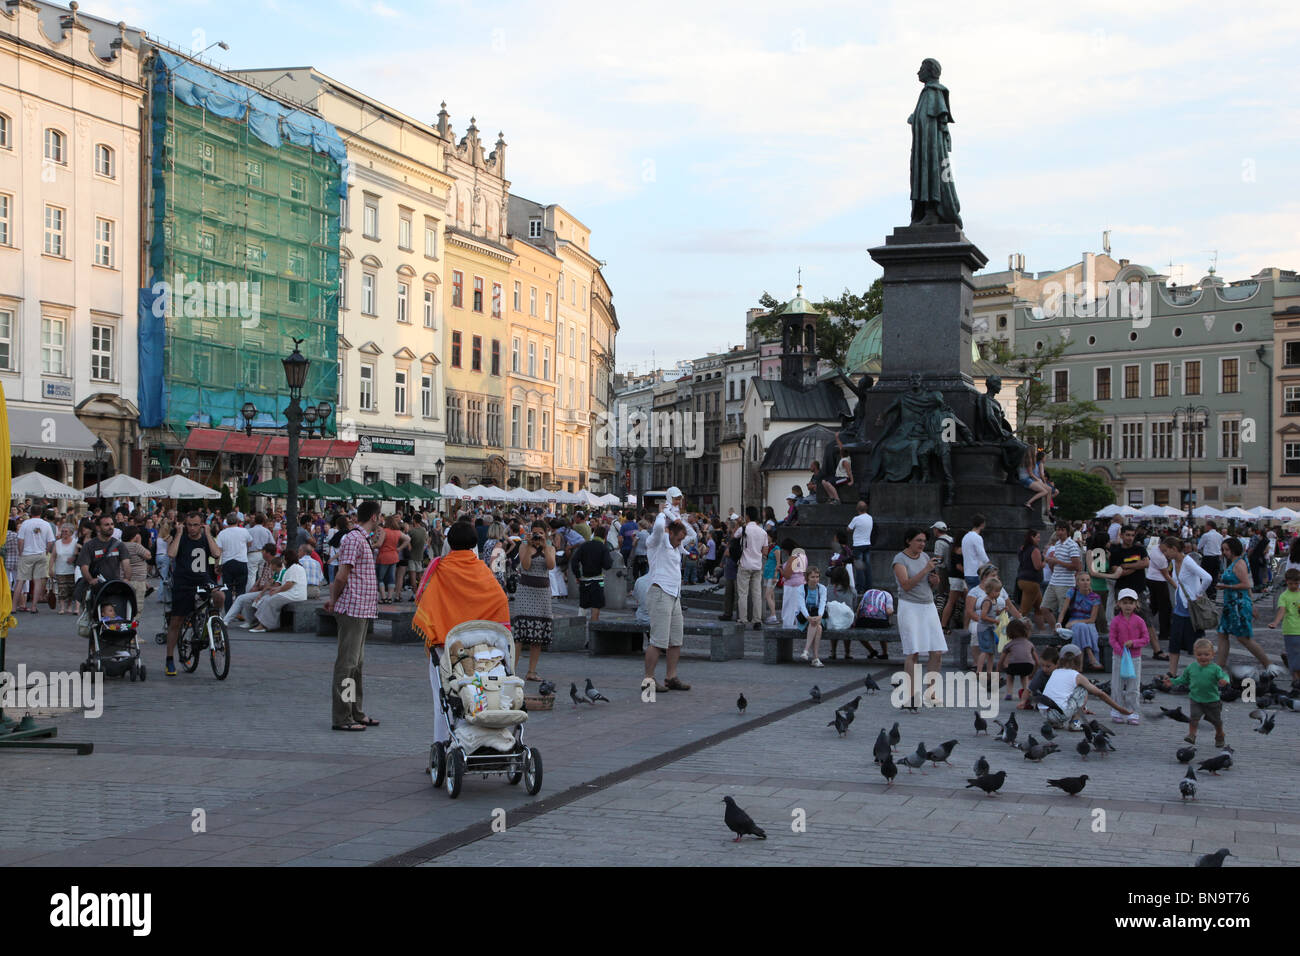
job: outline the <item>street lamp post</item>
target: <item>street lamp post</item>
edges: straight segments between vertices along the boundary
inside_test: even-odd
[[[442,495],[441,491],[442,483],[442,474],[445,463],[441,458],[435,462],[437,491],[439,495],[438,502],[438,510],[442,511]]]
[[[1187,495],[1187,517],[1189,527],[1193,525],[1193,502],[1194,494],[1192,484],[1193,479],[1192,474],[1193,459],[1192,448],[1188,426],[1198,418],[1202,418],[1203,423],[1201,433],[1202,441],[1206,440],[1206,432],[1211,409],[1203,405],[1188,405],[1174,408],[1175,421],[1182,417],[1182,428],[1181,432],[1184,443],[1188,470]]]
[[[100,511],[102,516],[104,504],[104,498],[102,488],[104,477],[104,465],[109,448],[102,437],[98,437],[92,446],[92,451],[97,467],[97,488]]]
[[[251,437],[252,433],[252,424],[257,414],[256,406],[251,402],[245,402],[241,409],[241,414],[245,421],[245,433],[247,437]]]
[[[285,411],[288,432],[287,491],[286,525],[288,546],[296,548],[297,536],[299,434],[304,413],[300,405],[300,399],[310,362],[298,349],[303,339],[294,339],[294,348],[292,353],[282,360],[287,384],[290,392],[290,402]]]

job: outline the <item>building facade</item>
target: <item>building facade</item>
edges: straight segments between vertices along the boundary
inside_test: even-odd
[[[507,307],[509,359],[507,385],[510,423],[507,450],[510,485],[551,490],[555,481],[554,445],[556,413],[556,326],[550,298],[564,263],[536,237],[532,242],[512,233],[508,243],[515,257],[511,267]]]
[[[1300,511],[1300,294],[1278,295],[1274,301],[1272,370],[1273,386],[1271,394],[1272,415],[1266,431],[1269,436],[1271,457],[1269,500],[1264,503],[1271,508],[1289,507]]]
[[[616,339],[619,328],[612,292],[601,270],[594,270],[590,301],[590,344],[592,441],[590,462],[592,490],[601,493],[619,493],[616,437],[610,431],[614,397],[613,379],[616,362]]]

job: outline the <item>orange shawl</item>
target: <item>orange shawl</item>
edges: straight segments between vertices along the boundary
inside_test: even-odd
[[[444,644],[447,633],[455,626],[466,621],[487,620],[510,625],[510,613],[508,600],[497,579],[473,550],[458,550],[436,560],[424,578],[412,627],[422,638],[427,649]]]

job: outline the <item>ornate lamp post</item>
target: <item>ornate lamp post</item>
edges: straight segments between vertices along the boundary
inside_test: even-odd
[[[103,514],[104,500],[102,489],[104,477],[104,464],[110,447],[104,441],[102,437],[98,437],[92,446],[92,452],[96,461],[97,489],[100,510]]]
[[[251,402],[245,402],[241,409],[241,414],[245,421],[245,430],[246,436],[251,437],[252,431],[252,424],[257,414],[257,407]]]
[[[1207,406],[1201,405],[1190,405],[1174,408],[1175,421],[1182,418],[1182,427],[1181,431],[1187,459],[1188,473],[1187,496],[1187,517],[1189,526],[1193,526],[1193,502],[1194,494],[1192,484],[1192,477],[1193,449],[1188,428],[1191,424],[1199,419],[1202,423],[1201,434],[1202,443],[1207,439],[1205,433],[1211,412]]]
[[[441,488],[442,484],[442,474],[445,463],[443,459],[439,458],[435,463],[437,490],[439,494],[438,505],[440,511],[442,508]]]
[[[287,539],[290,547],[296,546],[298,520],[298,470],[299,434],[304,413],[300,405],[300,399],[310,363],[309,359],[302,355],[298,347],[304,339],[294,339],[294,350],[288,357],[281,359],[290,393],[290,402],[285,411],[289,445],[287,467],[287,507],[286,511]]]

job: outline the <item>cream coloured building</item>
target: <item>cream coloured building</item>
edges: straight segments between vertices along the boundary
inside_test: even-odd
[[[508,242],[516,257],[511,267],[505,307],[508,325],[507,413],[509,422],[506,446],[510,484],[533,490],[551,487],[554,480],[554,459],[553,446],[555,415],[556,326],[553,311],[546,309],[547,298],[555,287],[563,263],[545,247],[512,235]]]

